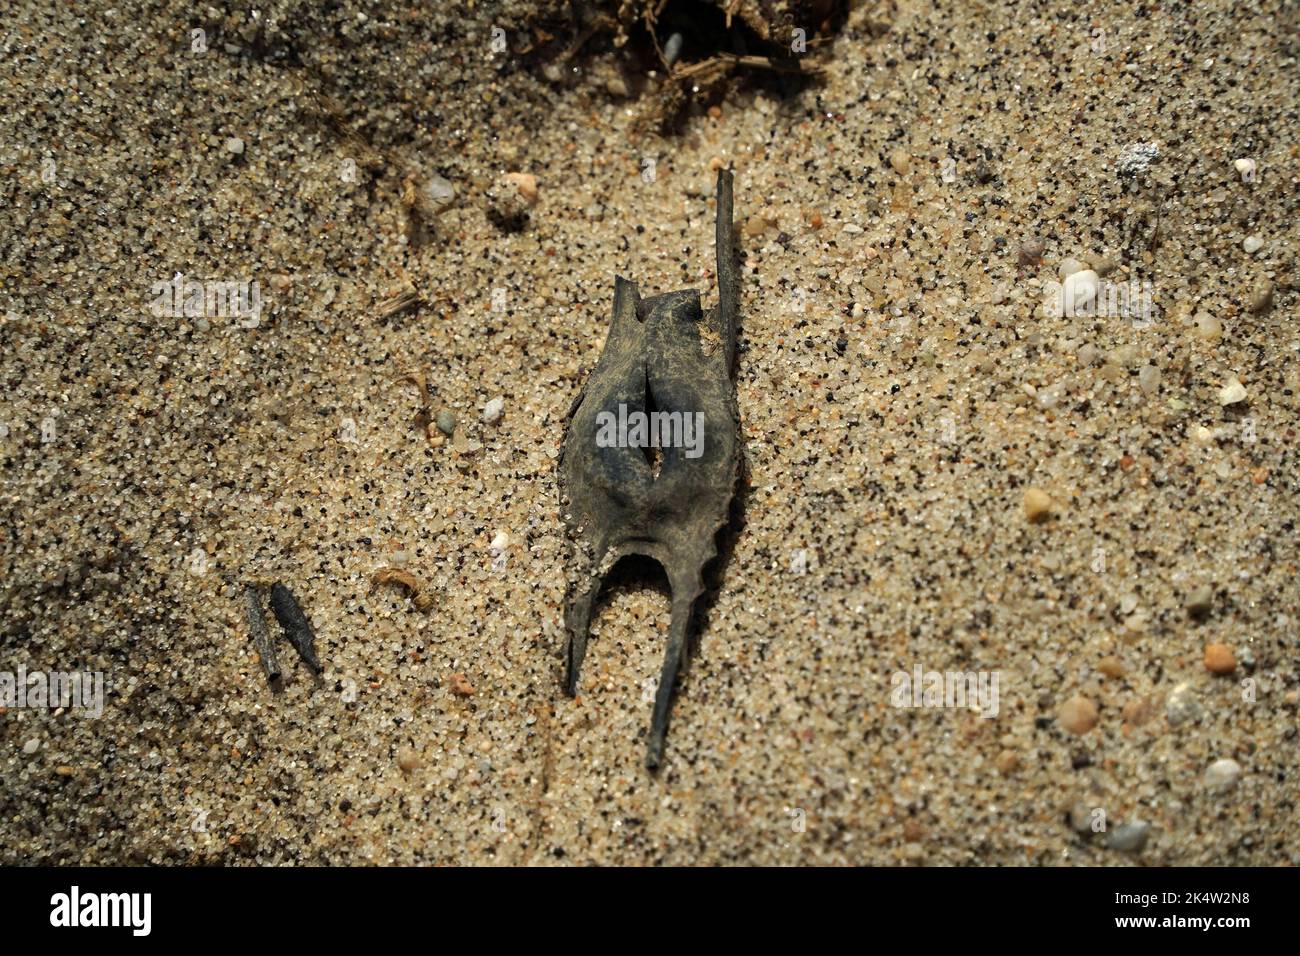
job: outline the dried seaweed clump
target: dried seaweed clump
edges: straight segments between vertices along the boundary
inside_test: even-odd
[[[670,129],[682,119],[690,106],[718,102],[741,75],[789,91],[821,73],[820,54],[823,45],[842,25],[849,9],[846,0],[605,0],[601,2],[543,4],[525,26],[527,40],[523,49],[551,83],[575,82],[586,71],[605,76],[607,88],[616,95],[643,98],[638,127]]]

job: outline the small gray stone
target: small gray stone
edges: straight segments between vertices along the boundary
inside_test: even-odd
[[[25,742],[22,749],[25,755],[30,755],[34,754],[39,750],[40,744],[40,740],[37,738],[31,738]]]
[[[439,431],[450,438],[454,434],[456,426],[456,419],[454,415],[450,410],[442,409],[437,413],[436,420],[436,425]]]
[[[1201,585],[1192,590],[1188,595],[1185,602],[1185,607],[1190,614],[1196,617],[1203,617],[1210,612],[1213,600],[1213,588],[1208,585]]]
[[[1086,261],[1090,264],[1092,269],[1101,277],[1105,277],[1116,271],[1118,265],[1111,259],[1103,255],[1087,256]]]
[[[1138,142],[1126,146],[1120,153],[1117,163],[1117,171],[1122,176],[1130,176],[1145,173],[1149,166],[1159,156],[1159,146],[1153,142]]]
[[[1248,311],[1252,314],[1261,314],[1268,311],[1272,307],[1274,295],[1274,287],[1272,283],[1266,281],[1257,286],[1252,293],[1247,305]]]
[[[1106,845],[1111,849],[1123,852],[1141,852],[1145,845],[1149,834],[1150,824],[1144,821],[1134,820],[1118,827],[1111,831],[1106,841]]]
[[[225,148],[230,154],[237,155],[243,154],[245,147],[244,141],[238,137],[231,137],[226,140],[225,144]]]
[[[1038,238],[1032,238],[1022,243],[1017,252],[1018,264],[1022,266],[1036,266],[1041,260],[1045,251],[1045,242]]]

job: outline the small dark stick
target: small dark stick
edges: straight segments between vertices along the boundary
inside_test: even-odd
[[[322,672],[323,668],[316,655],[314,646],[315,636],[310,623],[292,592],[284,584],[276,583],[271,589],[271,607],[287,638],[307,665],[318,674]]]
[[[255,588],[249,587],[244,590],[244,597],[248,627],[266,673],[268,681],[272,682],[281,677],[281,671],[273,644],[268,634],[259,591]]]

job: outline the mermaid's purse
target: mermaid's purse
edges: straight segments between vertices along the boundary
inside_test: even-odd
[[[739,426],[732,382],[739,286],[732,223],[732,173],[718,172],[715,233],[719,306],[704,313],[696,290],[676,291],[642,300],[634,282],[616,277],[612,323],[602,355],[571,409],[559,468],[566,520],[579,546],[580,578],[569,597],[565,623],[568,630],[566,692],[575,696],[586,650],[591,614],[605,575],[623,556],[644,555],[656,560],[666,571],[672,591],[671,623],[666,656],[656,692],[646,763],[653,770],[661,762],[672,691],[683,658],[696,599],[703,593],[702,570],[717,553],[715,536],[727,523],[738,470]]]

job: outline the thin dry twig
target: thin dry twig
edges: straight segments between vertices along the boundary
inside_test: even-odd
[[[408,289],[389,299],[383,301],[377,306],[378,316],[381,320],[386,319],[403,312],[421,302],[419,294],[414,289]]]
[[[686,79],[715,70],[722,66],[737,66],[758,68],[787,73],[819,75],[824,72],[822,67],[816,64],[803,65],[798,63],[791,63],[762,56],[752,55],[739,55],[728,53],[718,53],[706,60],[675,70],[672,75],[678,79]]]
[[[433,597],[428,591],[423,581],[412,573],[404,569],[389,566],[376,571],[372,579],[374,584],[383,585],[394,583],[401,585],[406,589],[415,607],[420,610],[426,610],[433,605]]]

